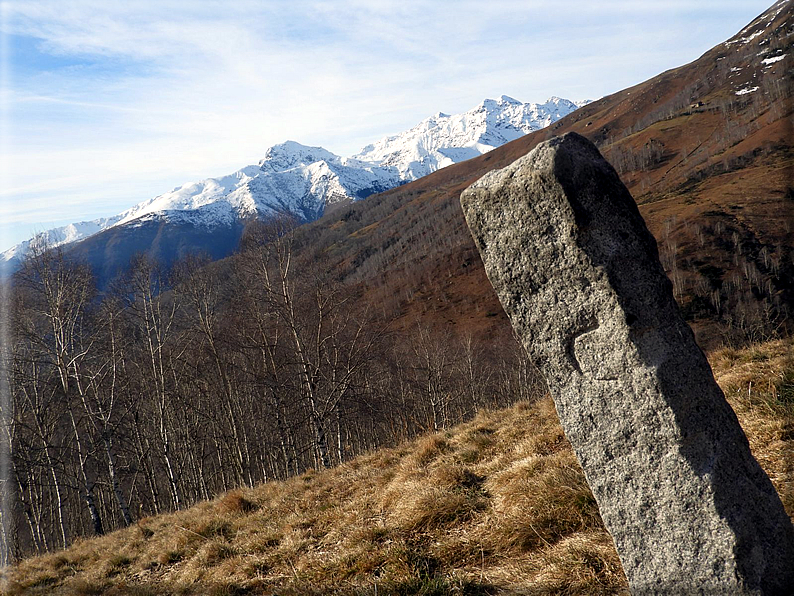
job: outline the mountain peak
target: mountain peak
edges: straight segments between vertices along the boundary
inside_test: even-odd
[[[306,165],[320,161],[338,161],[340,157],[321,147],[307,146],[292,140],[288,140],[282,143],[275,145],[267,149],[264,158],[260,160],[259,165],[262,171],[278,172],[283,171],[302,165]]]
[[[501,95],[496,99],[486,98],[480,103],[480,107],[484,107],[487,109],[501,109],[510,106],[520,106],[526,104],[507,95]]]

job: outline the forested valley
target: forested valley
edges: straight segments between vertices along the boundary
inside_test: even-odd
[[[10,402],[3,413],[11,458],[4,498],[12,505],[1,525],[7,553],[16,559],[65,547],[81,536],[100,534],[135,523],[139,518],[188,507],[234,487],[247,486],[337,464],[357,455],[471,418],[479,408],[497,408],[543,392],[542,382],[509,332],[485,341],[466,334],[453,336],[422,325],[396,324],[386,307],[362,301],[362,288],[343,282],[321,254],[294,250],[294,233],[288,221],[251,225],[237,254],[222,267],[197,257],[184,258],[168,273],[142,255],[106,292],[98,293],[88,266],[72,261],[57,249],[36,249],[14,279],[11,304]]]

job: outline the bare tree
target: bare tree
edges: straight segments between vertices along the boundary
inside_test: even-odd
[[[116,293],[126,297],[127,303],[126,311],[134,330],[141,339],[141,351],[143,356],[139,371],[147,391],[152,398],[154,414],[157,430],[157,441],[164,464],[173,507],[179,509],[182,503],[174,462],[171,420],[173,404],[173,397],[168,390],[171,360],[168,343],[175,330],[175,321],[178,303],[172,296],[168,299],[165,295],[166,286],[162,269],[145,256],[141,255],[135,258],[127,275],[124,279],[121,288],[117,288]],[[142,439],[139,427],[137,442],[140,457],[145,460],[149,454],[148,439]],[[149,485],[155,510],[159,509],[159,496],[155,480],[149,475]]]
[[[27,295],[28,320],[31,324],[31,336],[38,344],[42,357],[49,363],[57,374],[63,398],[67,406],[75,443],[77,460],[81,478],[84,499],[95,534],[102,534],[104,530],[95,495],[96,478],[88,466],[93,454],[73,411],[72,397],[77,396],[81,401],[86,398],[83,372],[82,368],[93,339],[84,327],[86,312],[95,291],[94,280],[87,266],[69,262],[60,249],[35,245],[16,277],[17,284]]]
[[[342,460],[345,456],[343,433],[343,403],[354,392],[357,375],[365,368],[375,346],[383,335],[383,329],[373,325],[366,312],[355,312],[352,308],[352,296],[335,278],[319,254],[297,262],[293,255],[294,236],[289,221],[278,220],[249,233],[246,249],[250,255],[244,266],[262,297],[257,306],[261,320],[268,320],[268,326],[263,326],[262,347],[271,354],[265,357],[271,364],[271,371],[292,388],[306,406],[319,465],[326,467],[332,464],[329,434],[334,426],[336,430],[336,460]],[[284,354],[285,368],[294,372],[288,379],[279,371],[272,356],[275,349]]]

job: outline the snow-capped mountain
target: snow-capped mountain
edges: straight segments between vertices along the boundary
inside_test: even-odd
[[[496,100],[487,99],[470,111],[456,115],[436,114],[401,134],[384,138],[366,147],[357,155],[346,159],[320,147],[311,147],[290,141],[269,148],[259,164],[247,166],[229,175],[187,184],[143,202],[116,216],[78,223],[46,231],[5,251],[0,258],[13,268],[30,250],[32,243],[42,243],[51,247],[76,243],[108,230],[122,227],[126,229],[165,223],[172,226],[182,224],[207,230],[238,225],[247,219],[287,212],[305,221],[311,221],[322,215],[326,206],[346,200],[356,200],[419,178],[445,166],[475,157],[528,133],[547,126],[588,102],[575,102],[553,97],[543,104],[523,103],[505,95]]]
[[[576,102],[554,97],[542,104],[524,103],[504,95],[497,100],[487,99],[471,110],[462,114],[450,115],[439,113],[423,121],[411,129],[398,135],[387,137],[366,147],[353,158],[366,162],[373,162],[396,168],[403,180],[413,180],[426,175],[440,168],[478,156],[519,137],[550,125],[590,101]]]

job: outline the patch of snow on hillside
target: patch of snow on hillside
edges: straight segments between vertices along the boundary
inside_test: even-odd
[[[742,45],[746,45],[764,33],[767,26],[769,25],[767,24],[764,28],[746,37],[743,37],[729,41],[724,43],[725,46],[728,47],[737,43],[741,43]],[[752,27],[748,27],[744,30],[750,29]]]
[[[751,88],[747,88],[740,90],[735,93],[738,97],[739,96],[751,93],[756,91],[760,88],[757,86]]]
[[[788,54],[784,54],[782,55],[765,59],[760,62],[765,65],[770,65],[780,61],[784,59],[787,55]]]
[[[770,18],[767,25],[768,27],[784,9],[786,5],[790,0],[781,0],[770,8],[769,12],[775,10],[774,14]]]

